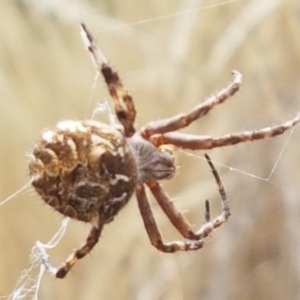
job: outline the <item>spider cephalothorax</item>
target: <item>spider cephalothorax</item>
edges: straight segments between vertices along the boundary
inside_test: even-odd
[[[138,180],[140,183],[155,180],[169,179],[172,178],[175,172],[174,158],[172,154],[165,150],[161,150],[154,146],[153,144],[137,135],[135,135],[127,140],[129,144],[133,151],[136,160],[138,171]]]
[[[225,192],[218,174],[207,154],[205,156],[216,181],[221,196],[222,210],[221,214],[211,221],[209,202],[205,201],[205,223],[198,231],[193,231],[189,224],[173,204],[158,182],[159,180],[172,178],[176,169],[172,153],[161,148],[167,144],[187,149],[208,149],[271,137],[281,134],[299,122],[299,114],[293,119],[277,126],[263,128],[258,130],[226,135],[215,138],[209,136],[191,135],[177,132],[202,116],[206,115],[212,108],[228,99],[240,88],[242,77],[238,71],[233,71],[233,81],[225,88],[202,103],[195,106],[189,113],[177,115],[168,119],[155,121],[144,126],[140,131],[136,132],[134,125],[136,112],[132,98],[124,88],[116,72],[113,71],[86,26],[81,24],[83,41],[90,53],[99,73],[103,75],[113,101],[116,114],[123,130],[93,120],[79,121],[61,121],[55,129],[45,131],[40,140],[35,145],[30,156],[29,170],[33,186],[44,201],[62,214],[78,220],[91,223],[93,227],[84,245],[69,258],[63,267],[54,270],[56,277],[63,278],[77,261],[89,253],[98,241],[104,225],[112,220],[119,211],[135,193],[147,233],[152,244],[158,249],[164,252],[170,252],[196,250],[203,247],[203,239],[209,235],[212,230],[226,222],[230,215]],[[162,209],[174,226],[188,241],[173,241],[166,243],[162,240],[144,189],[146,184]]]

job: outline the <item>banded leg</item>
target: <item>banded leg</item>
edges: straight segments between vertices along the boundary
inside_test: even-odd
[[[171,132],[163,134],[156,134],[151,136],[150,140],[154,145],[158,147],[167,144],[171,144],[181,148],[194,150],[207,149],[224,146],[233,145],[244,142],[270,138],[282,134],[296,125],[300,120],[300,113],[295,118],[279,125],[271,127],[266,127],[258,130],[252,131],[245,131],[240,133],[234,134],[229,134],[214,138],[210,136],[206,135],[205,136],[188,134],[176,132]]]
[[[226,198],[226,194],[223,186],[219,176],[215,168],[208,155],[205,153],[205,157],[209,165],[218,186],[218,189],[221,196],[222,204],[222,213],[216,218],[212,221],[210,221],[210,209],[208,200],[206,200],[205,205],[206,209],[205,218],[206,222],[198,231],[194,232],[189,224],[180,212],[176,208],[172,201],[169,198],[161,187],[157,182],[148,182],[147,184],[156,200],[171,222],[174,226],[182,235],[184,237],[191,240],[199,240],[207,237],[214,228],[218,227],[227,221],[230,216],[230,212]]]
[[[140,212],[142,216],[145,228],[149,237],[151,244],[159,250],[163,252],[170,253],[180,251],[188,251],[197,250],[203,247],[204,244],[202,240],[187,242],[173,241],[166,243],[163,241],[155,220],[150,206],[147,198],[143,184],[139,184],[136,188],[136,195]]]
[[[57,270],[56,275],[57,278],[64,278],[71,269],[76,263],[79,259],[81,259],[89,253],[98,242],[102,229],[102,227],[96,228],[98,227],[93,227],[87,239],[85,244],[82,247],[75,251],[75,253],[66,261],[65,265]]]
[[[124,87],[117,73],[113,71],[104,55],[98,46],[94,38],[88,30],[85,24],[81,24],[81,33],[84,44],[90,53],[94,64],[98,72],[102,74],[108,87],[111,96],[114,104],[115,111],[119,121],[124,127],[126,137],[130,137],[135,133],[134,124],[136,112],[132,98]]]
[[[220,91],[215,95],[212,96],[204,102],[197,105],[189,112],[184,114],[179,114],[173,117],[167,119],[151,122],[146,125],[142,128],[140,133],[145,139],[149,139],[153,135],[157,133],[162,133],[179,130],[180,129],[189,126],[193,122],[206,114],[217,105],[221,104],[235,94],[240,88],[242,81],[242,75],[237,71],[232,71],[233,79],[231,83],[225,88]]]

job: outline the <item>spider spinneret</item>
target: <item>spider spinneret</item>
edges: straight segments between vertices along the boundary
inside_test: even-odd
[[[159,180],[172,178],[176,170],[173,154],[158,147],[169,144],[186,149],[208,149],[272,137],[281,134],[298,123],[300,118],[299,114],[293,119],[279,125],[235,134],[230,134],[215,138],[208,136],[193,135],[176,132],[208,113],[211,109],[225,101],[238,91],[241,85],[242,76],[238,71],[233,71],[233,80],[228,86],[202,103],[195,106],[190,112],[162,120],[151,122],[137,132],[134,127],[136,113],[133,100],[124,87],[117,73],[113,71],[86,26],[82,23],[81,32],[84,44],[90,53],[98,72],[103,75],[113,102],[116,115],[123,130],[93,120],[77,121],[68,120],[60,122],[55,129],[45,131],[40,139],[35,145],[30,156],[29,169],[32,185],[44,201],[65,216],[92,224],[92,228],[84,245],[77,249],[61,268],[57,269],[46,264],[55,274],[57,278],[64,278],[77,261],[87,255],[98,241],[104,225],[112,221],[114,217],[135,193],[146,231],[153,246],[164,252],[188,251],[203,248],[203,240],[215,229],[227,221],[230,214],[225,192],[219,176],[209,156],[204,154],[216,181],[221,198],[222,213],[211,221],[209,202],[205,201],[205,224],[195,232],[166,194],[158,182]],[[155,221],[145,190],[145,184],[173,225],[187,241],[176,241],[164,242]]]

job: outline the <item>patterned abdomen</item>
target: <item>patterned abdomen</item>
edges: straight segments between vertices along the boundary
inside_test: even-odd
[[[29,168],[33,186],[44,201],[62,214],[66,216],[86,222],[90,222],[96,225],[110,222],[120,209],[127,203],[133,192],[137,181],[137,168],[135,159],[131,149],[122,134],[117,130],[105,124],[94,121],[63,121],[58,124],[56,130],[44,132],[40,141],[36,143],[30,156]]]

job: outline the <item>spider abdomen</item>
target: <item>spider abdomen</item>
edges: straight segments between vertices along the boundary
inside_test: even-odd
[[[29,168],[32,184],[38,193],[45,202],[64,215],[73,218],[86,222],[95,224],[110,222],[120,209],[127,203],[133,192],[137,182],[137,168],[135,159],[131,149],[122,134],[117,130],[103,123],[92,121],[63,121],[58,124],[56,130],[47,130],[33,148],[30,158]]]

